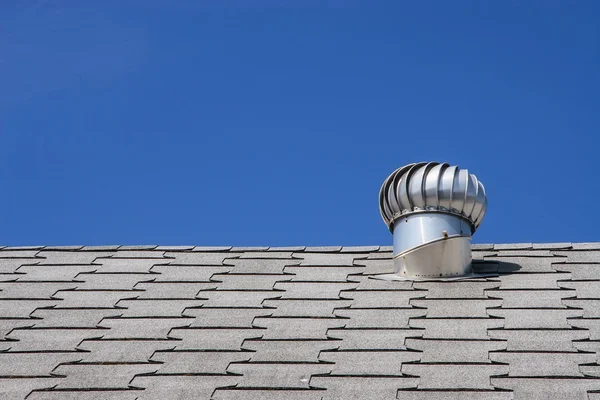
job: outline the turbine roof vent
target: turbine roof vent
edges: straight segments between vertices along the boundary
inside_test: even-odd
[[[384,182],[381,188],[379,196],[380,212],[385,222],[391,229],[395,220],[410,213],[425,211],[436,211],[454,214],[465,218],[471,223],[473,233],[478,228],[485,214],[487,207],[487,199],[483,184],[477,180],[476,176],[457,166],[451,166],[447,163],[429,162],[407,164],[393,172]]]
[[[464,169],[444,163],[432,162],[422,162],[407,165],[396,170],[384,181],[379,194],[379,205],[382,218],[394,236],[394,260],[397,277],[412,279],[426,279],[434,277],[464,277],[472,274],[470,245],[472,234],[477,230],[487,210],[487,199],[483,185],[475,176]]]

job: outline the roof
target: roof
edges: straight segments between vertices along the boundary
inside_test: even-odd
[[[229,399],[395,399],[544,399],[549,398],[600,399],[600,243],[546,244],[473,245],[475,270],[499,272],[497,277],[447,282],[395,282],[373,279],[373,275],[393,272],[390,247],[316,247],[258,248],[141,246],[0,248],[0,399],[175,399],[200,398]]]

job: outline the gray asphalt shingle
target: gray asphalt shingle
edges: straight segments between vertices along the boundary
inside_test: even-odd
[[[421,357],[421,353],[416,351],[398,350],[372,351],[351,350],[349,351],[325,351],[320,354],[319,359],[320,361],[336,363],[330,366],[333,375],[371,376],[394,376],[392,375],[402,376],[401,370],[403,363],[420,361]]]
[[[255,353],[248,353],[252,362],[284,362],[288,361],[297,362],[318,362],[320,352],[326,350],[335,350],[341,344],[342,340],[251,340],[245,340],[242,346],[243,349],[251,350]]]
[[[391,246],[252,248],[174,246],[42,247],[12,249],[0,248],[0,398],[55,399],[162,399],[168,398],[259,399],[429,399],[600,398],[600,309],[600,243],[473,245],[476,271],[500,272],[496,277],[451,281],[384,281],[374,275],[394,272]]]
[[[309,382],[311,375],[318,374],[323,374],[331,372],[331,364],[315,363],[316,364],[298,363],[231,363],[226,371],[233,374],[241,374],[237,383],[238,387],[251,387],[264,388],[268,387],[281,388],[309,388]]]
[[[335,399],[371,399],[375,400],[388,399],[394,399],[399,388],[412,388],[417,386],[418,379],[410,377],[400,377],[396,376],[388,377],[360,376],[315,376],[311,378],[310,384],[314,386],[328,389],[322,395],[324,399],[330,400]]]
[[[490,376],[506,374],[509,368],[507,365],[489,364],[437,364],[414,363],[402,365],[402,372],[408,375],[420,377],[418,387],[421,389],[471,389],[484,390],[495,389],[490,383]]]

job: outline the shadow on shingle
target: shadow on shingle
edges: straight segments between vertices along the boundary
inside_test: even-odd
[[[515,263],[493,260],[495,261],[484,260],[486,261],[477,260],[473,260],[472,267],[473,265],[473,271],[478,274],[491,274],[495,273],[503,275],[506,275],[514,273],[522,269],[521,265]]]

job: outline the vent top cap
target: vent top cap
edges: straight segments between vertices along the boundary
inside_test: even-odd
[[[384,181],[379,194],[379,205],[382,218],[391,231],[396,220],[410,214],[428,212],[437,212],[457,215],[467,220],[471,226],[471,233],[475,232],[481,223],[487,209],[487,198],[483,184],[477,180],[476,176],[463,169],[446,163],[430,162],[420,162],[406,165],[396,170]]]

